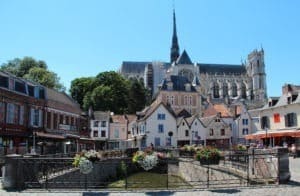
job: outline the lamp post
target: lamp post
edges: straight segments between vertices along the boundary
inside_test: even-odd
[[[36,133],[37,132],[33,131],[33,147],[31,151],[31,154],[36,154]]]

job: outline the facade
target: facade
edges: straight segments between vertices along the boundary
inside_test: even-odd
[[[200,119],[203,123],[207,130],[206,133],[206,145],[210,146],[214,146],[218,148],[225,149],[229,148],[231,145],[231,141],[232,131],[230,125],[231,124],[226,123],[223,118],[219,115],[213,115],[215,116],[205,117]]]
[[[45,87],[37,83],[20,78],[5,72],[0,72],[0,94],[1,98],[0,105],[0,134],[1,154],[8,154],[15,153],[20,154],[33,153],[44,154],[63,153],[76,152],[79,150],[78,145],[80,142],[80,135],[82,128],[79,121],[85,122],[85,118],[81,116],[81,110],[78,104],[71,98],[67,95]]]
[[[128,138],[128,121],[125,115],[111,115],[111,120],[109,124],[109,134],[108,149],[123,149],[127,148],[126,141]]]
[[[207,128],[206,128],[198,117],[194,115],[194,116],[187,118],[187,121],[189,125],[190,129],[191,137],[190,135],[190,140],[191,140],[190,144],[202,145],[206,146],[207,134]]]
[[[141,145],[139,146],[142,148],[152,145],[156,147],[167,146],[172,146],[177,147],[177,140],[178,136],[177,135],[176,118],[174,113],[171,108],[163,104],[162,102],[154,101],[150,106],[141,112],[136,115],[138,115],[137,126],[134,132],[133,136],[134,140],[139,140],[141,141],[136,143]]]
[[[259,120],[259,124],[258,131],[255,133],[247,135],[246,139],[253,141],[263,141],[264,145],[269,146],[291,146],[291,144],[296,144],[297,150],[300,151],[300,124],[299,126],[300,118],[300,86],[292,85],[288,84],[282,87],[282,95],[278,98],[276,97],[270,98],[268,102],[264,107],[250,112],[252,113],[256,113]]]
[[[123,62],[120,69],[120,73],[126,78],[135,77],[144,79],[145,86],[149,88],[155,97],[161,85],[160,81],[169,77],[170,76],[183,76],[187,78],[189,82],[196,85],[198,93],[200,93],[203,98],[208,99],[210,98],[217,102],[228,100],[244,99],[246,104],[253,108],[257,108],[264,105],[267,97],[267,91],[265,67],[264,56],[264,50],[255,50],[249,54],[246,61],[237,65],[198,63],[193,63],[187,52],[185,50],[180,54],[177,34],[175,12],[173,14],[173,33],[170,54],[170,62]]]
[[[177,136],[178,136],[177,140],[177,144],[178,146],[182,146],[191,144],[191,131],[188,123],[184,117],[178,117],[177,120]]]
[[[90,131],[90,136],[95,142],[95,149],[98,150],[102,150],[107,149],[108,142],[109,136],[109,130],[110,116],[110,112],[108,111],[105,112],[101,111],[95,111],[94,113],[93,111],[92,117],[90,121],[90,127],[91,133]]]
[[[164,79],[159,90],[158,96],[156,98],[157,100],[162,102],[166,105],[168,105],[175,111],[180,111],[184,109],[190,113],[192,114],[196,114],[200,112],[201,104],[201,99],[200,95],[192,84],[193,83],[189,82],[187,78],[183,76],[172,75]]]

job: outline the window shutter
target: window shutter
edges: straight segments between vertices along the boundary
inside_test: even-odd
[[[284,115],[285,121],[285,127],[288,127],[288,115]]]
[[[39,127],[42,127],[43,119],[43,114],[42,110],[39,110]]]
[[[293,113],[293,126],[297,126],[297,117],[296,113]]]
[[[33,126],[34,116],[34,110],[32,107],[30,110],[30,125]]]

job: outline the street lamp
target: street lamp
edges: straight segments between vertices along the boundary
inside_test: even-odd
[[[35,142],[36,138],[36,133],[37,132],[33,131],[33,147],[31,151],[31,154],[36,154],[36,140]]]

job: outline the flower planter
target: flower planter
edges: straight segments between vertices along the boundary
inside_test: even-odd
[[[201,159],[199,160],[201,165],[218,165],[220,161],[220,158],[216,158],[214,159]]]

